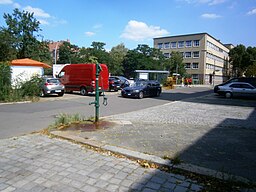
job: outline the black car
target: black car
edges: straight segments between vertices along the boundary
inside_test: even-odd
[[[128,87],[130,84],[128,79],[122,76],[111,76],[111,78],[115,78],[116,80],[120,82],[120,89],[126,87]]]
[[[256,87],[256,78],[254,77],[238,77],[236,78],[232,78],[225,82],[221,84],[215,86],[214,89],[214,93],[217,93],[218,95],[219,90],[219,86],[223,86],[229,84],[229,83],[238,82],[244,82],[249,83],[254,86]]]
[[[109,91],[114,90],[115,91],[119,91],[117,90],[121,89],[121,81],[120,80],[115,78],[116,77],[109,77]]]
[[[143,97],[152,96],[160,96],[162,89],[160,84],[158,81],[150,80],[142,81],[137,81],[129,87],[126,87],[122,89],[121,94],[124,97],[132,97],[142,99]]]

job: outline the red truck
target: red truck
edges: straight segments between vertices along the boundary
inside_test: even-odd
[[[83,95],[86,95],[95,91],[96,86],[95,81],[96,83],[96,64],[70,64],[65,66],[64,66],[60,72],[59,72],[58,76],[60,80],[65,86],[65,92],[69,92],[78,91]],[[108,79],[109,75],[108,68],[106,64],[100,64],[101,70],[99,74],[99,85],[100,93],[109,89],[109,83]]]

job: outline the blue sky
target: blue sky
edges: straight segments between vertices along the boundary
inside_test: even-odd
[[[71,43],[83,47],[90,47],[93,41],[102,42],[106,44],[105,49],[108,50],[122,42],[127,48],[132,49],[136,48],[138,44],[147,44],[153,48],[153,38],[157,37],[186,34],[206,32],[218,39],[223,43],[232,43],[233,45],[244,44],[246,47],[251,46],[256,47],[256,0],[64,0],[0,0],[0,26],[5,26],[5,22],[3,18],[3,13],[12,13],[14,8],[18,8],[25,11],[34,12],[34,16],[41,22],[40,26],[42,30],[39,34],[43,35],[44,40],[51,40],[56,41],[70,39]]]

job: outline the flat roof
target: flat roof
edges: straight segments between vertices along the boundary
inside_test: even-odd
[[[135,72],[142,73],[168,73],[169,75],[169,71],[165,71],[155,70],[135,70]]]
[[[209,36],[220,43],[224,46],[226,47],[225,44],[224,44],[218,39],[217,39],[209,34],[205,32],[201,33],[195,33],[189,34],[177,35],[169,36],[161,37],[153,38],[153,40],[158,39],[172,38],[179,37],[191,36],[196,35],[208,35]]]

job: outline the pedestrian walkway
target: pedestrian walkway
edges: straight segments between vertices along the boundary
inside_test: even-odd
[[[119,158],[105,154],[99,153],[81,146],[64,140],[53,138],[48,138],[47,136],[38,134],[33,134],[14,138],[0,140],[0,192],[20,191],[24,192],[29,191],[42,192],[49,192],[54,191],[58,192],[88,191],[86,192],[107,191],[113,192],[116,191],[163,191],[184,192],[182,191],[193,192],[200,191],[203,186],[192,180],[178,174],[173,174],[150,168],[144,168],[135,162],[125,158]]]

